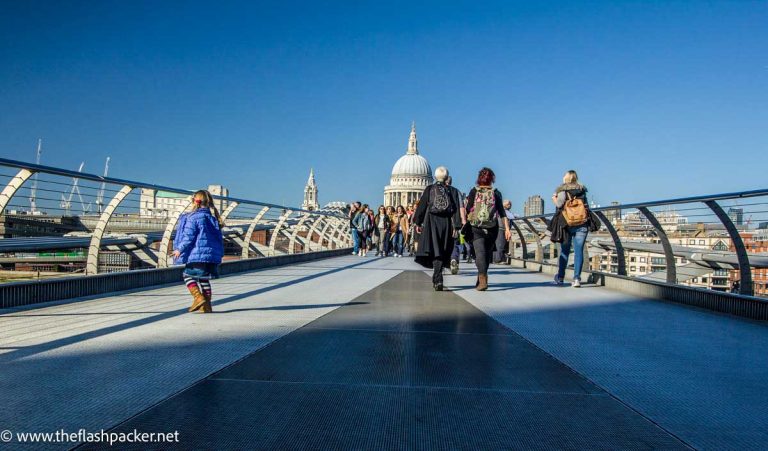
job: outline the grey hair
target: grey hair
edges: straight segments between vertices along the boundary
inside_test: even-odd
[[[444,182],[447,177],[448,177],[449,173],[448,169],[447,168],[443,166],[438,166],[440,167],[437,167],[434,174],[435,178],[438,182]]]

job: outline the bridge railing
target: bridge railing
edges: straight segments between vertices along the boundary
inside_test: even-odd
[[[610,274],[649,282],[692,287],[747,296],[768,297],[768,189],[660,200],[627,204],[615,204],[590,208],[600,219],[601,229],[589,235],[585,249],[585,270],[594,274]],[[514,218],[513,222],[513,239],[510,246],[511,258],[524,264],[557,265],[561,246],[551,242],[547,227],[555,213]]]
[[[191,208],[194,190],[102,176],[85,172],[32,164],[0,158],[0,237],[0,255],[4,269],[27,269],[32,273],[69,271],[87,275],[131,269],[164,268],[172,266],[172,246],[180,215]],[[232,197],[212,187],[212,194],[224,221],[225,261],[325,251],[350,247],[349,228],[346,213],[337,209],[324,209],[313,211],[255,200]],[[32,264],[36,255],[49,262],[47,266]],[[70,259],[70,265],[61,265],[55,257]],[[8,262],[15,259],[22,261],[12,268]],[[6,277],[12,272],[0,271]]]

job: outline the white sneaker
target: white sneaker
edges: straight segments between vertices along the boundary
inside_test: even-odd
[[[579,279],[574,279],[572,282],[572,287],[577,288],[581,287],[581,284]]]
[[[555,277],[552,283],[554,285],[559,286],[563,284],[563,280],[556,276]]]

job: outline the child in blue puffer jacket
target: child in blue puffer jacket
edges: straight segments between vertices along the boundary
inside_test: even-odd
[[[210,279],[219,277],[218,267],[222,260],[223,254],[223,237],[221,229],[221,218],[215,206],[211,194],[205,190],[200,190],[193,195],[193,210],[181,216],[174,241],[174,250],[173,255],[176,263],[186,264],[183,274],[185,283],[193,297],[193,302],[188,311],[192,312],[209,313],[213,312],[211,303],[212,293]]]

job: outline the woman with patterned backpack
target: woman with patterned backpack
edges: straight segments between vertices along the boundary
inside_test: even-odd
[[[479,172],[475,187],[469,193],[467,197],[467,217],[471,230],[470,236],[475,250],[478,275],[476,286],[477,291],[485,291],[488,287],[488,270],[492,257],[492,253],[499,230],[499,222],[503,223],[505,237],[508,242],[511,237],[510,224],[503,207],[503,201],[502,194],[492,186],[495,181],[495,174],[490,168],[484,167]]]
[[[572,246],[574,250],[574,274],[572,286],[576,288],[581,286],[581,275],[583,264],[583,257],[584,247],[590,227],[591,216],[588,208],[587,195],[587,188],[579,182],[577,173],[572,169],[565,173],[562,184],[557,187],[552,199],[557,209],[556,219],[562,222],[562,238],[561,249],[558,264],[558,270],[553,283],[557,285],[562,285]]]

